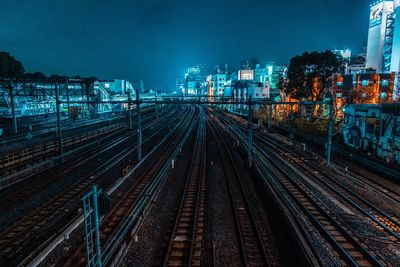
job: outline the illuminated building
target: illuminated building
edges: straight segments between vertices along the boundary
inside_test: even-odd
[[[242,81],[237,81],[232,85],[233,91],[233,95],[238,99],[247,99],[251,95],[253,99],[268,98],[270,97],[270,89],[268,84],[266,84],[259,82],[244,80]]]
[[[261,67],[260,64],[257,64],[255,70],[254,79],[255,81],[265,83],[270,81],[272,77],[273,71],[273,67],[272,65],[268,65],[264,67]]]
[[[270,92],[271,97],[279,96],[280,92],[278,85],[279,79],[286,76],[287,68],[286,66],[278,65],[274,63],[270,63],[265,66],[266,67],[261,67],[260,64],[257,64],[255,70],[254,81],[263,83],[270,88]]]
[[[215,74],[212,75],[212,86],[214,90],[214,96],[221,96],[219,97],[225,96],[225,87],[229,79],[229,70],[228,65],[224,65],[226,66],[221,68],[220,67],[216,67],[215,70]]]
[[[215,94],[213,95],[219,96],[223,96],[224,94],[224,86],[226,85],[227,79],[227,74],[223,73],[218,73],[213,75],[213,86]]]
[[[384,51],[387,51],[389,43],[385,43],[386,37],[388,33],[386,29],[388,18],[391,22],[391,17],[394,12],[394,1],[380,1],[370,6],[371,7],[370,11],[369,26],[366,67],[369,68],[375,69],[378,73],[384,70]]]
[[[239,70],[238,73],[238,80],[244,80],[253,81],[254,79],[254,70]]]
[[[389,72],[399,72],[400,66],[400,0],[380,1],[371,5],[369,27],[367,53],[366,64],[366,68],[371,68],[375,70],[379,73],[382,72],[388,73]]]
[[[186,95],[195,95],[200,93],[201,91],[202,85],[204,84],[205,80],[204,70],[203,66],[199,64],[198,66],[188,68],[187,72],[185,75],[185,86],[182,92]]]
[[[394,24],[393,37],[392,52],[391,56],[390,71],[393,72],[400,72],[400,0],[396,0],[394,3],[395,7],[395,11],[394,15],[396,19],[395,20]]]
[[[393,102],[393,97],[395,78],[395,73],[383,73],[379,74],[375,73],[361,73],[363,74],[349,75],[338,75],[333,79],[332,92],[336,97],[338,99],[342,99],[344,103],[351,104],[366,104],[389,103]]]

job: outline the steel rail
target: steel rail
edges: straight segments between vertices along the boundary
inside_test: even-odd
[[[202,228],[204,217],[204,197],[206,153],[205,150],[206,143],[205,132],[205,116],[204,111],[200,109],[199,125],[196,138],[189,169],[186,179],[185,187],[181,197],[180,204],[175,221],[174,228],[172,232],[163,266],[200,266],[201,246],[202,237],[197,242],[196,234],[201,236],[203,232],[198,234],[197,230],[200,223]],[[196,250],[197,254],[196,257],[192,253]]]
[[[268,258],[260,232],[251,208],[242,182],[235,163],[233,159],[230,151],[219,129],[209,120],[207,120],[208,126],[217,142],[218,147],[223,164],[225,173],[225,178],[227,182],[234,215],[235,215],[236,228],[239,236],[239,242],[241,246],[241,257],[243,266],[270,266]]]
[[[159,153],[159,158],[151,168],[147,170],[147,173],[139,178],[132,187],[125,194],[120,200],[101,222],[101,242],[103,249],[103,260],[104,265],[109,264],[122,241],[136,219],[141,216],[151,197],[150,193],[154,193],[156,185],[160,185],[161,175],[156,176],[157,172],[161,174],[165,173],[170,164],[168,160],[163,166],[162,164],[168,155],[176,156],[179,151],[179,146],[176,146],[178,140],[184,140],[182,136],[188,136],[190,127],[190,118],[194,113],[193,109],[180,124],[176,125],[169,135],[173,134],[172,139],[168,144],[161,149],[163,153]],[[66,266],[77,265],[81,266],[87,262],[83,252],[83,247],[81,244],[73,253],[64,264]]]
[[[265,144],[272,147],[276,151],[273,153],[281,153],[282,150],[293,156],[292,160],[296,166],[305,171],[321,183],[326,186],[337,195],[342,198],[348,203],[362,213],[367,216],[378,225],[384,229],[389,234],[393,241],[400,241],[400,219],[395,217],[394,215],[390,215],[386,212],[380,209],[342,184],[337,181],[330,175],[324,171],[320,171],[320,166],[317,166],[313,163],[305,159],[291,150],[275,141],[270,138],[268,139],[257,133],[256,138],[260,140]],[[377,191],[382,195],[386,197],[385,193]],[[395,203],[399,204],[398,200],[394,199]],[[312,170],[307,169],[306,166],[309,166]]]
[[[133,148],[128,147],[96,168],[96,169],[86,176],[76,181],[53,199],[47,202],[38,209],[35,210],[26,215],[10,228],[5,229],[3,233],[0,236],[0,255],[4,258],[11,260],[15,260],[13,255],[19,251],[26,242],[26,238],[31,238],[30,235],[31,230],[40,225],[51,222],[55,217],[63,212],[62,206],[70,200],[75,198],[80,199],[76,196],[80,196],[84,189],[94,182],[104,174],[113,168],[118,163],[122,161],[134,153]],[[168,125],[168,123],[153,133],[144,140],[146,142],[164,130]],[[16,249],[13,247],[19,247],[20,249]],[[153,125],[150,125],[146,128],[149,128]]]
[[[327,241],[337,249],[338,254],[342,256],[344,261],[351,266],[382,266],[382,264],[353,237],[337,220],[331,216],[325,206],[298,178],[300,174],[287,166],[286,163],[275,154],[273,157],[264,151],[258,144],[254,144],[255,148],[255,153],[257,157],[262,163],[262,167],[269,172],[269,176],[277,180],[286,191],[295,201]],[[243,143],[247,143],[247,137],[243,134],[241,130],[235,127],[229,127]]]

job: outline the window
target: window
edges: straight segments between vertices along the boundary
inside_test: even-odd
[[[337,86],[343,86],[343,82],[337,82]]]
[[[368,86],[369,84],[369,80],[362,80],[361,85],[364,86]]]
[[[384,87],[388,87],[389,85],[389,80],[385,80],[387,79],[381,81],[381,86]]]

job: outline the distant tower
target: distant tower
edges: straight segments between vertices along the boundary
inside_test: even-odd
[[[386,30],[388,15],[392,15],[394,10],[394,1],[381,1],[372,5],[371,6],[370,13],[369,30],[368,37],[367,56],[366,67],[375,69],[379,72],[383,71],[384,63],[384,52],[385,44]]]

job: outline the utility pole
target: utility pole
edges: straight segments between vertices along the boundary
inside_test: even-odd
[[[158,107],[157,100],[157,90],[155,90],[155,101],[156,115],[156,119],[160,118],[159,117]]]
[[[131,91],[129,88],[127,92],[128,94],[128,117],[129,123],[128,121],[129,127],[129,129],[132,130],[133,128],[133,119],[131,105],[132,100],[131,99]],[[125,84],[126,86],[126,81]]]
[[[395,146],[396,132],[397,122],[397,118],[394,114],[393,116],[393,124],[391,136],[392,137],[391,154],[391,160],[394,164],[395,159],[394,150]]]
[[[88,83],[85,84],[86,88],[86,92],[87,102],[87,106],[89,114],[89,119],[92,119],[92,108],[90,102],[90,84]]]
[[[69,79],[70,78],[66,77],[66,88],[67,104],[68,114],[68,118],[71,119],[70,116],[70,110],[69,95]]]
[[[57,129],[59,148],[59,153],[61,157],[61,162],[63,162],[63,146],[62,129],[60,113],[60,108],[59,89],[59,85],[60,84],[56,83],[55,94],[56,92],[56,103],[57,121]]]
[[[333,132],[334,116],[334,103],[332,94],[329,94],[329,101],[328,99],[329,107],[329,116],[328,135],[328,140],[326,149],[327,165],[330,165],[331,161],[331,157],[332,141]]]
[[[98,197],[97,186],[93,186],[92,188],[93,192],[93,206],[95,221],[95,225],[96,241],[97,261],[97,266],[101,267],[102,266],[101,253],[100,236],[99,223],[98,204]]]
[[[137,158],[138,162],[140,162],[142,158],[142,137],[141,122],[140,103],[140,101],[139,88],[136,88],[136,97],[137,115],[137,154]]]
[[[252,167],[253,157],[253,124],[252,119],[253,115],[252,106],[252,97],[250,94],[249,98],[249,102],[248,109],[249,107],[248,120],[248,167],[250,168]]]
[[[13,84],[10,80],[9,91],[11,105],[12,115],[12,119],[13,133],[15,133],[15,135],[18,131],[17,126],[17,122],[15,110],[14,96],[13,89]]]

